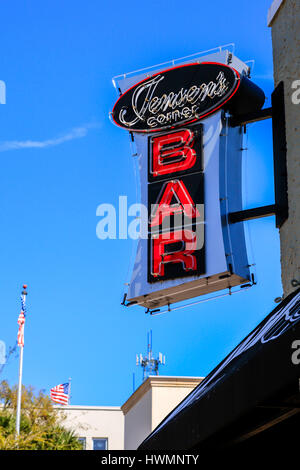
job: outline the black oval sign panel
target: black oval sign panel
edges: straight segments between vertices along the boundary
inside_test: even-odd
[[[200,119],[214,112],[225,104],[238,90],[240,82],[240,75],[236,70],[224,64],[212,62],[205,62],[198,64],[191,64],[175,67],[158,73],[136,84],[120,96],[113,109],[112,116],[116,124],[130,131],[139,132],[152,132],[189,123]]]

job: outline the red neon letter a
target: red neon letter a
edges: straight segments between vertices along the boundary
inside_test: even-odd
[[[193,218],[199,217],[200,215],[198,211],[195,207],[195,204],[192,198],[182,180],[175,180],[167,182],[163,187],[158,199],[158,203],[154,205],[154,211],[151,215],[150,227],[161,225],[164,218],[172,214],[180,212],[184,212],[188,217]],[[174,197],[177,201],[176,203],[171,205],[171,202]]]

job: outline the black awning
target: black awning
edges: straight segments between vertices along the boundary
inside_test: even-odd
[[[145,450],[159,450],[218,449],[246,439],[294,416],[300,412],[299,383],[300,365],[298,360],[292,360],[292,355],[300,360],[300,352],[297,357],[294,349],[296,340],[300,342],[300,288],[279,304],[200,384],[176,407],[144,441],[138,449]]]

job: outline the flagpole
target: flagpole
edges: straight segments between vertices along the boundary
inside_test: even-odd
[[[17,397],[17,401],[16,422],[16,435],[18,438],[20,431],[20,424],[21,402],[22,383],[23,363],[23,356],[24,344],[20,346],[20,354],[19,371],[18,390]],[[26,292],[27,285],[23,284],[22,298],[24,307],[25,307],[27,291]],[[25,324],[24,326],[23,324],[23,330],[24,328]],[[25,311],[23,310],[24,311],[24,315],[25,315]]]
[[[69,394],[68,405],[70,405],[71,395],[71,378],[69,378]]]

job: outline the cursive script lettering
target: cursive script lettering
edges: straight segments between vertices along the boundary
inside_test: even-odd
[[[222,98],[227,92],[229,85],[223,71],[219,71],[215,81],[211,80],[210,82],[197,85],[193,85],[189,88],[182,88],[177,92],[164,93],[160,96],[154,95],[158,85],[164,78],[164,75],[160,74],[145,82],[142,82],[135,90],[132,96],[131,105],[133,113],[128,113],[128,108],[124,107],[120,110],[119,117],[120,122],[127,127],[131,127],[141,121],[146,122],[148,126],[153,128],[162,124],[167,124],[188,119],[195,117],[197,118],[200,113],[200,107],[203,102],[208,99],[212,100],[216,97]],[[130,115],[130,120],[125,119],[128,114]]]

